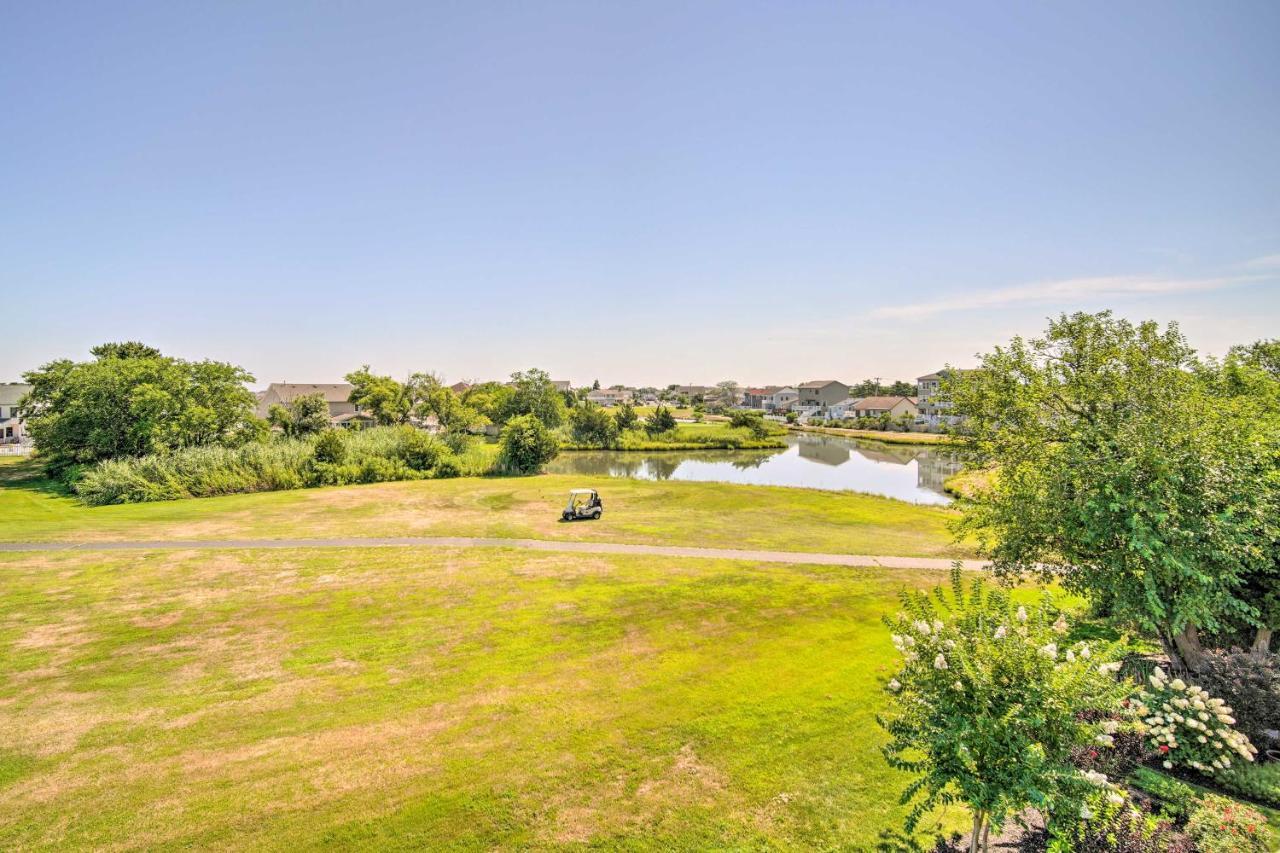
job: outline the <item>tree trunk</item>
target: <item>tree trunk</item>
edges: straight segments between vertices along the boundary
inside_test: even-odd
[[[982,830],[985,820],[985,813],[981,811],[974,812],[972,833],[969,848],[970,853],[980,853],[980,849],[979,845],[982,834]]]
[[[989,834],[991,826],[990,822],[987,822],[984,827],[982,833],[982,842],[981,847],[982,853],[988,853],[989,849]]]
[[[1164,653],[1168,657],[1170,664],[1170,669],[1175,672],[1186,672],[1186,667],[1181,658],[1174,643],[1169,634],[1162,630],[1159,633],[1159,637]]]
[[[1255,638],[1251,650],[1252,655],[1259,658],[1265,657],[1268,654],[1273,632],[1273,629],[1269,627],[1259,627],[1256,631]]]
[[[1173,636],[1173,641],[1186,668],[1193,672],[1199,672],[1203,667],[1204,653],[1200,643],[1196,626],[1192,623],[1188,623],[1181,632]]]

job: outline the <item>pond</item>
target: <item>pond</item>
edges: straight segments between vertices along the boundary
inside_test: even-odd
[[[546,468],[551,473],[581,475],[585,477],[613,476],[655,480],[715,481],[745,484],[772,485],[867,492],[922,504],[948,504],[952,499],[943,491],[943,481],[962,467],[955,451],[937,446],[891,444],[832,436],[802,433],[788,435],[786,449],[733,451],[727,450],[639,452],[605,451],[564,452]]]

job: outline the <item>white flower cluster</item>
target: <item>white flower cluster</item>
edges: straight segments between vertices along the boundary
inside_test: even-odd
[[[1245,735],[1230,727],[1236,722],[1231,709],[1222,699],[1211,696],[1199,686],[1186,684],[1181,678],[1169,679],[1163,669],[1157,668],[1148,679],[1155,693],[1142,692],[1135,711],[1145,724],[1152,745],[1165,756],[1163,767],[1173,768],[1175,755],[1179,755],[1181,763],[1209,775],[1230,767],[1232,753],[1246,761],[1253,761],[1257,751]]]

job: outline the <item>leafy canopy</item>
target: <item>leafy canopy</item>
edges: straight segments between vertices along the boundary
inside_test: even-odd
[[[236,445],[259,434],[253,411],[256,399],[246,386],[254,377],[235,365],[213,361],[190,362],[161,355],[157,349],[135,342],[103,344],[93,349],[94,361],[56,360],[23,375],[33,388],[20,404],[28,429],[51,475],[72,477],[76,466],[206,444]]]
[[[510,473],[523,474],[537,473],[548,462],[555,458],[559,451],[559,443],[554,433],[535,416],[531,414],[513,416],[507,423],[500,436],[499,467]]]
[[[1174,324],[1162,330],[1153,322],[1134,325],[1105,312],[1058,317],[1040,340],[1016,338],[982,357],[978,370],[951,375],[943,389],[967,421],[961,437],[972,463],[998,471],[980,501],[967,505],[961,529],[977,534],[998,573],[1015,576],[1029,570],[1061,578],[1066,588],[1110,602],[1115,616],[1157,632],[1172,654],[1174,642],[1187,658],[1197,649],[1196,626],[1214,628],[1228,614],[1248,614],[1253,608],[1239,596],[1242,584],[1270,546],[1265,537],[1267,459],[1252,434],[1245,408],[1224,404],[1200,371],[1201,365]]]
[[[269,410],[267,419],[271,426],[279,428],[288,437],[299,437],[319,433],[328,429],[330,425],[330,419],[328,403],[321,392],[296,397],[285,405],[273,404]]]

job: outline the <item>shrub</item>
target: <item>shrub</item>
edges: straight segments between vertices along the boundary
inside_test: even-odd
[[[598,405],[589,402],[572,410],[569,416],[571,436],[576,443],[597,447],[609,447],[614,443],[618,435],[618,426],[613,417]]]
[[[313,448],[314,458],[320,462],[336,464],[340,463],[345,459],[347,450],[345,440],[341,431],[336,429],[328,429],[318,435]]]
[[[748,410],[735,410],[730,417],[730,425],[735,428],[749,429],[757,437],[763,437],[769,433],[769,429],[765,423],[762,413]]]
[[[1246,762],[1253,761],[1256,750],[1244,735],[1232,728],[1235,721],[1231,708],[1220,698],[1212,697],[1199,686],[1186,684],[1179,677],[1170,681],[1162,669],[1156,668],[1148,678],[1151,690],[1140,691],[1134,710],[1147,726],[1148,744],[1160,753],[1164,768],[1169,769],[1177,763],[1209,775],[1232,766],[1232,758]]]
[[[1174,820],[1184,820],[1198,803],[1200,797],[1192,787],[1178,780],[1144,767],[1136,770],[1130,778],[1130,782],[1136,787],[1160,801],[1161,813]]]
[[[633,406],[629,403],[623,402],[617,410],[614,416],[614,420],[618,431],[623,432],[633,429],[637,426],[639,418]]]
[[[431,471],[437,464],[442,455],[448,451],[444,444],[425,431],[409,426],[397,428],[398,444],[395,454],[411,469],[421,472]]]
[[[1216,776],[1214,781],[1221,787],[1232,792],[1280,808],[1280,762],[1273,761],[1265,763],[1239,764]]]
[[[651,435],[655,435],[673,430],[677,425],[674,417],[667,407],[659,405],[646,420],[644,425],[645,431]]]
[[[1197,849],[1205,853],[1266,853],[1266,818],[1254,808],[1217,795],[1207,795],[1192,813],[1186,824],[1187,833],[1196,841]]]
[[[441,456],[435,466],[434,475],[438,479],[455,478],[461,476],[463,472],[460,460],[451,452],[447,452]]]
[[[1176,830],[1169,821],[1158,821],[1134,808],[1123,795],[1116,792],[1099,792],[1088,796],[1078,812],[1068,815],[1061,815],[1049,822],[1047,850],[1051,853],[1193,853],[1194,848],[1189,838]]]
[[[922,593],[902,593],[904,612],[888,622],[903,660],[894,678],[885,686],[893,698],[889,714],[877,720],[891,737],[883,752],[891,766],[916,775],[902,797],[903,804],[920,797],[909,813],[905,828],[911,833],[922,816],[939,803],[962,802],[974,812],[973,837],[980,836],[988,823],[996,827],[1031,804],[1050,814],[1078,812],[1084,795],[1100,788],[1108,795],[1121,796],[1102,773],[1081,774],[1069,762],[1074,749],[1088,744],[1111,745],[1119,720],[1091,718],[1086,712],[1116,708],[1125,690],[1113,675],[1120,665],[1110,660],[1112,650],[1080,643],[1058,648],[1067,625],[1046,600],[1037,608],[1013,607],[1005,590],[989,590],[977,580],[966,595],[958,568],[953,570],[950,599],[939,588],[932,597]]]
[[[524,474],[535,473],[558,454],[559,447],[556,437],[542,422],[532,415],[520,415],[510,419],[500,435],[499,466],[509,473]]]
[[[1280,731],[1280,653],[1257,656],[1237,650],[1225,652],[1210,652],[1205,655],[1203,669],[1195,674],[1200,684],[1216,696],[1220,696],[1230,705],[1237,720],[1236,726],[1261,750],[1280,747],[1276,740],[1276,732]]]

